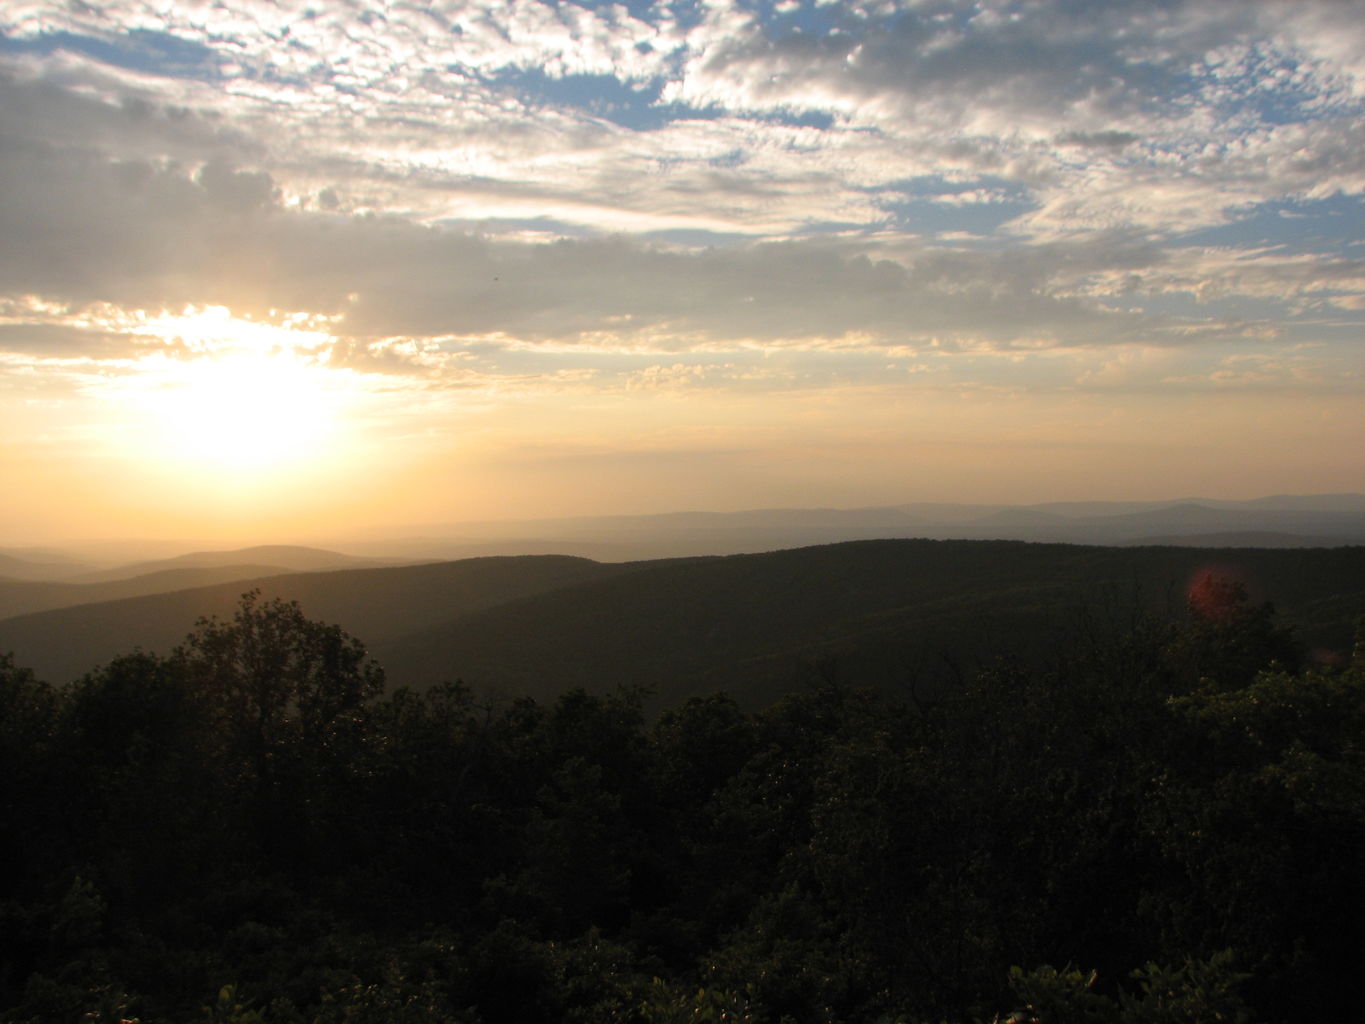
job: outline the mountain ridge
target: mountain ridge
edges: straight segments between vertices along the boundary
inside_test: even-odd
[[[379,559],[344,554],[340,552],[303,545],[258,545],[238,549],[196,551],[173,557],[125,564],[106,569],[81,573],[64,580],[73,583],[89,583],[110,582],[168,570],[217,568],[235,565],[263,565],[277,567],[284,571],[319,571],[331,569],[375,567],[386,563]]]
[[[299,600],[307,617],[340,625],[364,642],[389,673],[389,685],[423,687],[460,678],[481,690],[548,698],[570,687],[646,686],[663,705],[722,688],[741,693],[746,703],[760,705],[832,665],[853,683],[888,686],[921,676],[931,688],[997,655],[1049,656],[1060,628],[1082,621],[1130,623],[1137,613],[1182,614],[1186,588],[1199,572],[1220,571],[1244,583],[1253,601],[1271,600],[1313,648],[1349,651],[1354,619],[1365,611],[1365,547],[1258,549],[1099,546],[921,539],[856,541],[755,554],[608,563],[564,556],[493,557],[411,566],[291,574],[30,614],[0,621],[0,646],[49,681],[62,684],[135,647],[167,654],[204,615],[230,616],[243,589],[259,589],[265,599]]]
[[[35,581],[0,579],[0,619],[85,604],[93,604],[125,598],[175,592],[202,586],[287,574],[294,571],[280,566],[258,565],[232,565],[220,567],[169,569],[126,578],[121,577],[105,582],[77,583],[64,580],[50,581]]]
[[[451,557],[478,552],[512,554],[534,549],[626,560],[696,555],[745,553],[862,539],[906,538],[1002,540],[1123,545],[1142,543],[1149,537],[1231,533],[1277,533],[1324,541],[1330,546],[1365,542],[1365,494],[1274,496],[1244,501],[1201,499],[1137,502],[1051,502],[1032,505],[917,503],[847,509],[762,509],[733,512],[685,512],[456,523],[423,528],[423,538],[404,540],[395,535],[356,545],[391,554],[440,554]]]

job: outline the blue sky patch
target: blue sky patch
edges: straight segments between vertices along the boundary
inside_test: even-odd
[[[629,83],[612,75],[583,74],[552,76],[538,68],[506,67],[483,77],[483,81],[497,89],[511,92],[528,105],[576,109],[632,130],[650,130],[660,128],[675,120],[717,117],[720,112],[677,103],[659,104],[658,100],[663,88],[663,82]]]
[[[219,78],[224,59],[208,47],[170,34],[142,29],[134,29],[121,36],[102,38],[66,32],[45,33],[26,39],[0,38],[0,52],[33,54],[43,56],[62,50],[94,58],[104,63],[141,72],[177,78],[212,80]]]
[[[991,233],[1009,221],[1037,207],[1026,191],[1016,184],[999,178],[983,178],[968,182],[951,182],[932,176],[902,181],[874,191],[878,205],[887,213],[891,226],[918,234],[935,234],[950,232],[984,235]],[[975,192],[985,192],[988,197],[978,200],[954,201],[953,197]]]
[[[1329,198],[1284,201],[1261,204],[1242,214],[1230,223],[1178,236],[1174,239],[1178,244],[1216,246],[1257,247],[1279,247],[1291,252],[1310,254],[1347,250],[1358,252],[1365,248],[1365,199],[1359,196],[1337,195]]]

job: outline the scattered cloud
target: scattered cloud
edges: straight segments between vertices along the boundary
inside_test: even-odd
[[[1130,0],[887,0],[864,4],[714,0],[603,5],[555,0],[449,0],[427,5],[249,0],[168,5],[126,0],[90,5],[18,0],[0,12],[0,377],[135,373],[142,358],[197,359],[205,349],[156,326],[222,308],[224,344],[239,344],[242,323],[299,334],[299,359],[410,393],[735,393],[904,389],[1096,390],[1137,394],[1270,385],[1310,395],[1359,384],[1365,324],[1365,22],[1353,5],[1332,0]]]

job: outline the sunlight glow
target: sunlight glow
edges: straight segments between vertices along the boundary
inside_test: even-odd
[[[319,325],[297,314],[276,323],[242,320],[223,307],[188,308],[183,315],[148,319],[140,332],[165,338],[194,354],[184,359],[161,353],[138,361],[128,379],[106,390],[128,414],[130,429],[121,439],[132,457],[172,463],[191,476],[263,480],[338,457],[348,391],[343,373],[315,362],[315,353],[331,339]]]
[[[322,454],[333,428],[333,408],[321,379],[321,372],[286,356],[244,354],[190,363],[164,378],[150,399],[148,409],[161,423],[162,439],[167,449],[186,459],[227,468],[269,467]]]
[[[273,313],[279,323],[237,317],[225,306],[211,305],[201,307],[187,306],[181,314],[149,316],[140,313],[136,327],[137,332],[170,341],[178,341],[193,351],[213,353],[226,348],[263,353],[274,351],[295,351],[318,347],[332,340],[327,330],[334,318],[302,313]]]

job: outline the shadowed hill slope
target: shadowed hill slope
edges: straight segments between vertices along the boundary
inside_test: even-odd
[[[280,571],[312,572],[342,569],[357,569],[391,564],[392,560],[384,560],[348,555],[330,550],[292,545],[266,545],[226,551],[200,551],[165,559],[130,564],[70,577],[68,582],[93,583],[115,581],[167,570],[220,568],[241,565],[256,565],[278,567]]]
[[[84,583],[29,581],[0,579],[0,619],[42,611],[148,595],[166,593],[227,582],[285,574],[292,571],[282,566],[262,564],[250,564],[208,568],[170,569],[103,583]]]
[[[80,563],[56,556],[41,559],[23,556],[0,550],[0,579],[7,581],[47,581],[64,579],[88,567]]]
[[[999,654],[1044,655],[1077,626],[1123,629],[1138,611],[1180,615],[1186,588],[1196,573],[1210,569],[1243,582],[1253,602],[1270,600],[1312,647],[1342,651],[1350,646],[1353,621],[1365,611],[1365,548],[1285,549],[1110,548],[1014,542],[893,540],[854,542],[753,555],[608,564],[560,556],[486,558],[428,565],[282,576],[17,617],[0,622],[0,646],[53,682],[64,682],[136,646],[165,653],[181,640],[199,615],[230,615],[240,591],[258,585],[266,596],[298,600],[309,617],[339,624],[366,642],[394,685],[426,686],[458,677],[481,689],[547,698],[576,685],[601,691],[637,683],[656,691],[655,706],[673,705],[693,694],[727,688],[751,706],[762,704],[819,674],[833,674],[848,683],[937,688]]]
[[[542,590],[565,586],[589,577],[626,571],[626,567],[561,556],[490,557],[413,566],[289,574],[25,615],[0,621],[0,651],[13,651],[18,661],[52,682],[64,683],[136,647],[166,654],[186,636],[199,616],[230,616],[244,590],[259,587],[264,597],[298,601],[310,618],[340,624],[364,641],[405,633]]]
[[[1244,582],[1253,600],[1272,600],[1315,647],[1348,648],[1354,617],[1365,612],[1365,548],[1295,551],[1262,551],[1093,547],[1002,542],[900,540],[858,542],[706,560],[666,563],[521,599],[372,645],[394,682],[423,686],[458,677],[478,687],[547,697],[575,685],[602,691],[623,682],[656,690],[658,707],[672,705],[694,694],[727,688],[757,707],[817,674],[833,673],[847,682],[891,686],[919,683],[931,690],[999,654],[1042,654],[1083,622],[1120,628],[1139,610],[1171,615],[1183,612],[1186,586],[1194,574],[1209,567]]]

